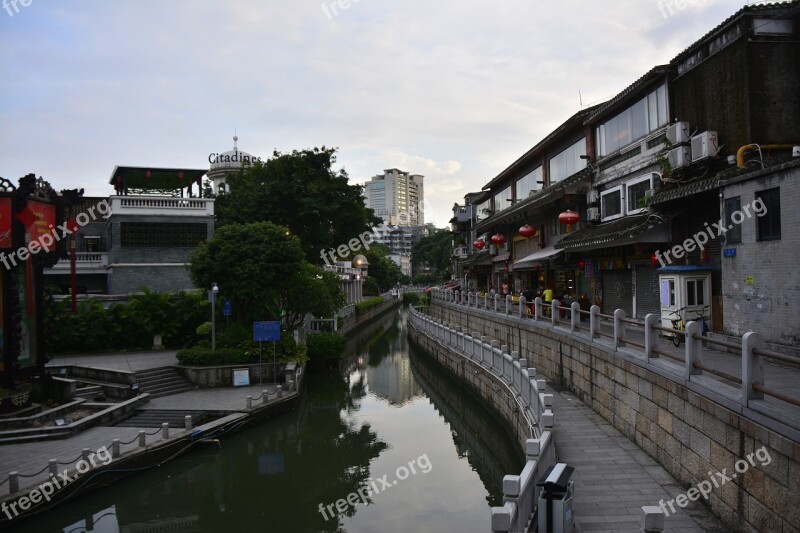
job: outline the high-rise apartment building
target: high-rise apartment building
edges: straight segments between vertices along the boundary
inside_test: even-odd
[[[386,225],[393,226],[424,226],[424,212],[423,205],[424,199],[423,182],[424,176],[408,173],[395,168],[385,170],[383,174],[374,176],[370,181],[366,182],[364,192],[366,206],[374,210],[376,216],[381,217]]]

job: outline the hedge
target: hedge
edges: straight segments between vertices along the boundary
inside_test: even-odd
[[[364,300],[355,304],[355,308],[357,315],[372,308],[381,305],[384,301],[384,297],[376,297]]]
[[[192,366],[211,366],[237,364],[245,364],[249,363],[251,358],[245,350],[232,348],[220,348],[212,351],[210,347],[196,346],[191,348],[180,350],[177,354],[177,359],[181,365]]]

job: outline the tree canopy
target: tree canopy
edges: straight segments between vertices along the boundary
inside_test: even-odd
[[[200,244],[190,256],[190,268],[192,279],[197,286],[209,288],[217,282],[220,297],[230,297],[235,320],[245,323],[260,320],[278,320],[285,313],[284,324],[290,330],[300,325],[307,312],[319,317],[330,316],[346,302],[337,277],[305,261],[300,239],[285,228],[267,221],[248,224],[231,224],[219,228],[211,239]]]
[[[275,151],[271,159],[248,167],[227,179],[228,192],[218,196],[215,208],[218,228],[233,224],[243,224],[267,221],[284,226],[300,238],[302,252],[309,262],[320,264],[320,250],[336,248],[381,222],[371,209],[366,208],[362,195],[363,186],[350,183],[345,170],[333,171],[336,150],[324,146],[285,154]]]
[[[441,279],[445,279],[449,278],[451,268],[452,252],[452,233],[449,231],[439,231],[431,235],[423,237],[413,244],[412,251],[412,265],[415,269],[430,269],[435,276]]]

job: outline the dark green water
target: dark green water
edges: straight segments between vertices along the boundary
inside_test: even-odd
[[[114,532],[251,531],[301,532],[323,531],[372,532],[488,532],[491,505],[500,505],[502,476],[520,471],[523,460],[500,424],[455,383],[407,343],[404,310],[390,315],[352,340],[339,372],[309,374],[303,399],[296,411],[222,439],[222,449],[200,448],[174,461],[66,503],[40,517],[20,524],[24,531]],[[369,504],[361,504],[360,488]],[[350,493],[354,506],[344,503]],[[365,487],[374,488],[368,496]]]

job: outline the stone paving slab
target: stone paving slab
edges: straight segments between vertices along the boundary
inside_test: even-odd
[[[575,396],[567,391],[553,389],[553,409],[555,416],[555,443],[559,461],[576,467],[572,479],[575,483],[574,516],[576,531],[640,532],[641,506],[659,506],[660,500],[667,501],[687,491],[649,456]],[[691,502],[685,509],[674,506],[679,511],[666,517],[664,531],[673,533],[726,532],[726,528],[700,502]]]
[[[133,372],[162,367],[178,365],[176,351],[152,351],[150,352],[116,353],[112,354],[81,355],[61,356],[53,358],[46,366],[51,367],[56,367],[69,365],[84,366]]]
[[[0,495],[6,495],[9,489],[7,480],[9,471],[15,471],[25,475],[32,474],[47,466],[50,459],[56,459],[62,462],[72,461],[68,464],[58,466],[59,472],[66,468],[73,468],[83,448],[89,448],[93,453],[105,445],[110,451],[112,439],[120,439],[122,443],[133,440],[128,444],[120,444],[122,453],[138,447],[138,434],[141,429],[149,434],[146,439],[147,445],[161,440],[160,428],[96,427],[65,439],[5,445],[0,445]],[[258,397],[264,389],[270,391],[269,403],[276,402],[276,384],[267,384],[247,387],[211,389],[201,389],[153,399],[141,408],[147,410],[198,410],[240,412],[246,410],[246,396]],[[47,479],[49,474],[45,471],[31,478],[20,478],[20,487],[24,489]],[[290,397],[298,393],[283,391],[283,399]],[[172,437],[179,431],[183,431],[183,427],[169,430]],[[253,407],[261,406],[261,400],[253,400]]]

